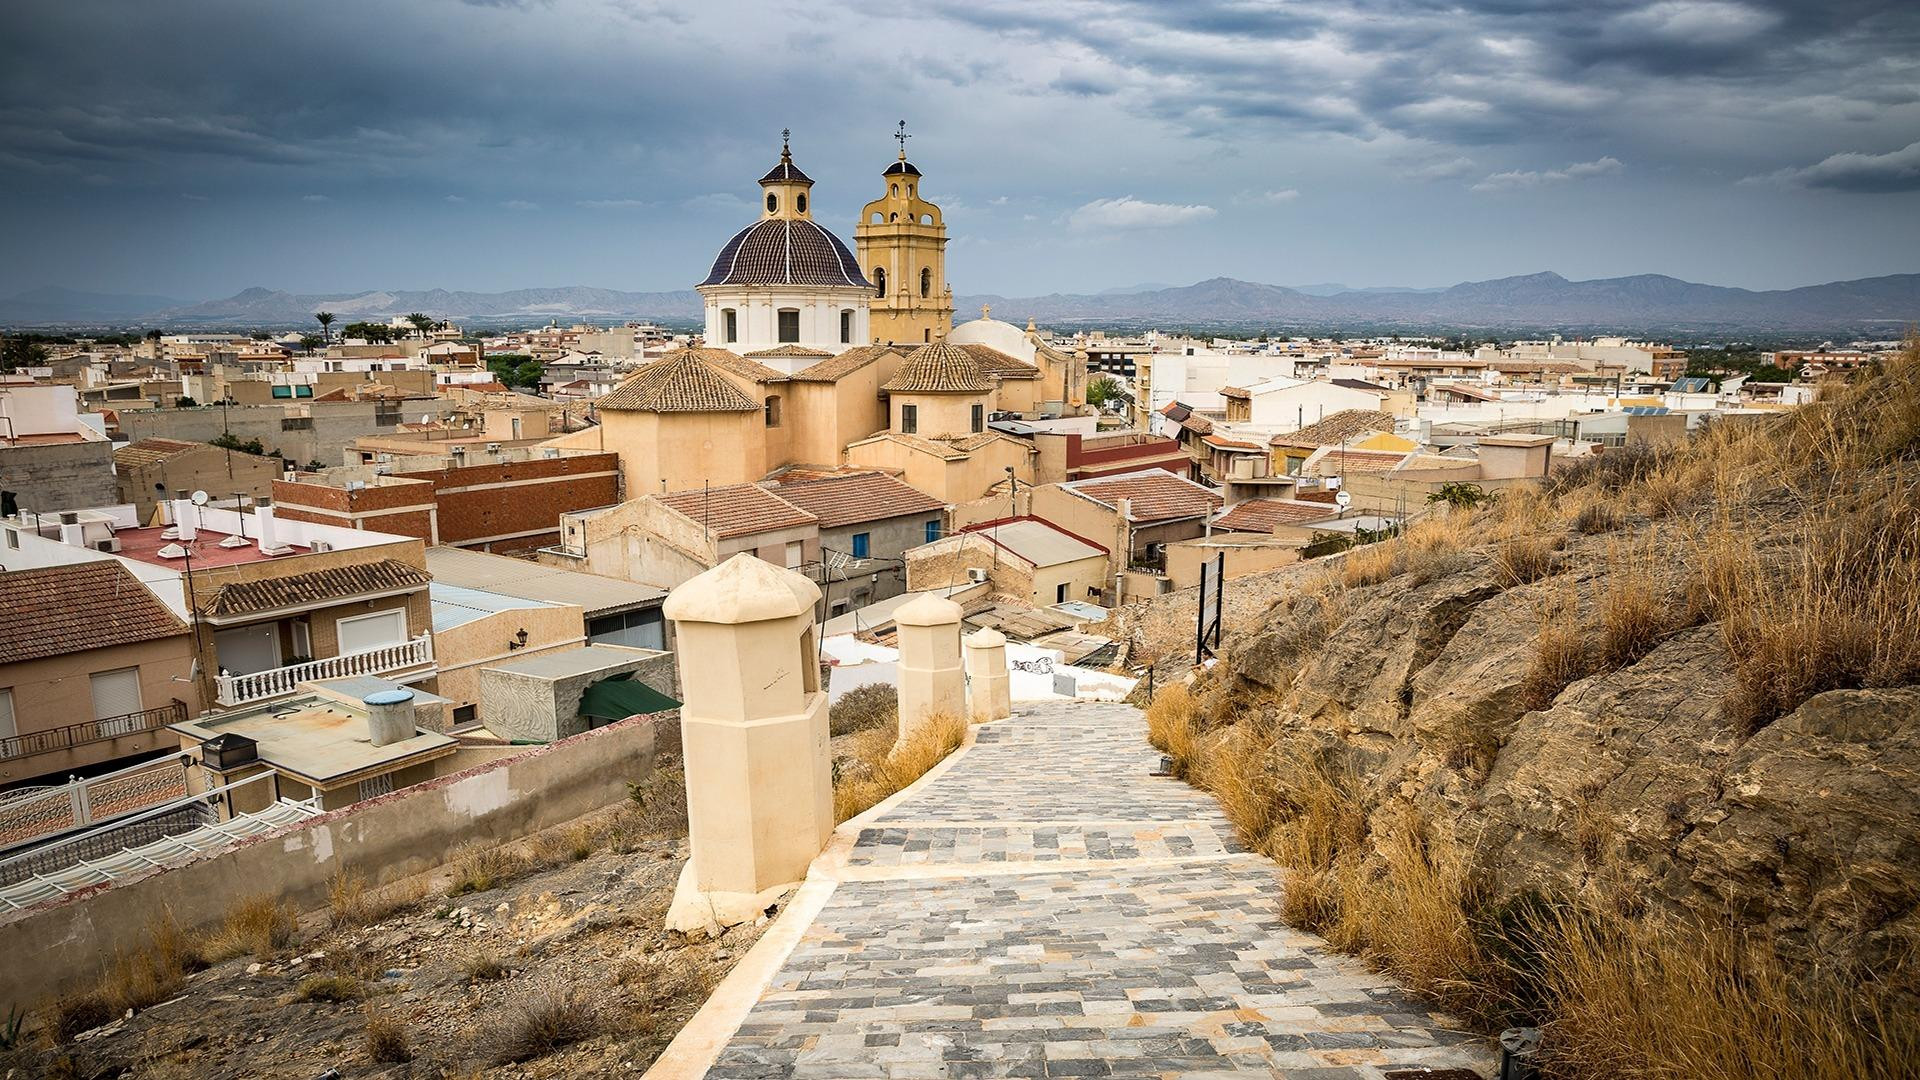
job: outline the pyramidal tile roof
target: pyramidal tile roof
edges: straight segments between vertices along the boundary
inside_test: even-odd
[[[933,392],[976,393],[991,390],[995,384],[982,371],[971,353],[957,345],[938,340],[922,346],[907,356],[905,364],[880,389],[892,392]]]
[[[897,354],[890,345],[870,345],[850,348],[831,358],[812,365],[795,373],[790,378],[797,381],[818,382],[832,382],[851,374],[891,353]]]
[[[1347,409],[1333,413],[1314,423],[1290,433],[1272,436],[1269,445],[1302,448],[1313,448],[1338,443],[1378,432],[1394,432],[1396,418],[1390,413],[1378,410]]]
[[[962,344],[958,346],[970,354],[983,372],[1006,378],[1038,378],[1039,372],[1037,367],[984,344]]]
[[[883,472],[867,472],[776,484],[770,488],[782,499],[814,515],[823,528],[836,528],[851,524],[940,511],[946,505],[897,478]]]
[[[757,484],[747,483],[649,496],[705,528],[717,539],[788,529],[817,523],[814,515]]]
[[[796,344],[789,343],[766,349],[757,350],[743,355],[749,358],[772,357],[778,358],[793,357],[807,358],[807,357],[823,359],[833,355],[823,350],[813,349]]]
[[[746,362],[723,350],[684,348],[670,353],[643,368],[596,401],[599,410],[659,412],[726,412],[757,411],[763,406],[747,396],[715,368],[715,353]]]

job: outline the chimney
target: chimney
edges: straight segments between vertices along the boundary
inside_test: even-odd
[[[398,689],[378,691],[365,697],[363,703],[368,715],[368,727],[372,745],[379,747],[412,738],[416,733],[413,691],[402,688]]]
[[[195,517],[195,508],[189,499],[183,495],[173,500],[173,516],[178,538],[182,542],[194,540],[196,536]]]
[[[59,519],[60,538],[62,542],[69,545],[83,548],[87,546],[84,533],[84,526],[80,524],[77,512],[60,512]]]
[[[258,550],[265,555],[275,555],[285,553],[288,549],[277,542],[274,513],[271,498],[260,496],[255,499],[256,530],[258,534]]]

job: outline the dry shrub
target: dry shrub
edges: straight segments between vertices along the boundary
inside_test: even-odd
[[[405,1022],[390,1013],[379,1012],[368,1006],[365,1034],[365,1048],[371,1062],[386,1064],[396,1064],[409,1062],[413,1055]]]
[[[1710,610],[1719,618],[1737,684],[1730,711],[1748,732],[1757,729],[1817,694],[1832,689],[1898,686],[1920,681],[1920,592],[1920,496],[1911,482],[1887,480],[1870,484],[1828,504],[1813,520],[1801,522],[1787,538],[1782,558],[1766,559],[1747,536],[1724,524],[1709,535],[1705,587]]]
[[[241,899],[228,909],[221,927],[208,937],[205,947],[208,958],[218,960],[247,954],[264,959],[276,954],[292,942],[297,932],[298,913],[290,904],[281,902],[272,895],[263,894]]]
[[[1581,489],[1589,489],[1604,494],[1619,493],[1640,484],[1671,457],[1671,452],[1645,443],[1634,443],[1619,447],[1597,448],[1585,456],[1554,467],[1544,486],[1545,494],[1558,497]]]
[[[1409,804],[1399,804],[1386,814],[1374,838],[1383,867],[1372,875],[1351,874],[1341,892],[1341,920],[1347,938],[1403,984],[1453,1010],[1472,1015],[1486,1015],[1493,1006],[1486,998],[1490,978],[1489,961],[1474,927],[1474,914],[1481,907],[1464,858],[1453,844],[1432,839],[1427,826]]]
[[[1617,1077],[1627,1080],[1854,1080],[1912,1075],[1920,1056],[1920,1016],[1877,985],[1819,969],[1791,978],[1770,941],[1721,926],[1674,918],[1629,919],[1605,912],[1561,910],[1548,920],[1536,943],[1550,1015],[1545,1042],[1556,1075]]]
[[[909,738],[896,743],[890,730],[876,729],[856,734],[853,759],[843,768],[833,787],[836,821],[846,821],[907,787],[962,744],[967,732],[966,720],[947,714],[935,714]]]
[[[1196,705],[1191,691],[1185,683],[1174,683],[1159,690],[1146,710],[1147,737],[1150,744],[1171,758],[1173,775],[1185,779],[1193,763]]]
[[[547,989],[535,993],[511,1006],[482,1026],[482,1046],[492,1064],[505,1065],[528,1061],[601,1034],[606,1029],[599,1008],[589,999],[569,991]]]
[[[1496,718],[1484,708],[1451,708],[1430,721],[1430,745],[1448,767],[1460,770],[1473,770],[1483,774],[1489,770],[1501,744],[1501,735],[1497,729]]]
[[[421,901],[429,888],[423,879],[415,878],[381,889],[370,888],[364,876],[354,869],[335,871],[328,879],[328,902],[330,926],[336,930],[370,925],[381,922]]]
[[[118,953],[93,992],[84,996],[98,999],[115,1014],[146,1008],[174,997],[182,988],[187,974],[205,967],[207,961],[202,947],[185,933],[167,911],[149,922],[145,943],[133,950]]]
[[[1610,532],[1620,527],[1625,517],[1612,501],[1596,499],[1585,504],[1573,517],[1573,527],[1575,531],[1584,535],[1595,535]]]
[[[358,1000],[365,995],[365,988],[361,980],[345,975],[314,975],[303,979],[296,988],[294,996],[297,1001],[338,1003]]]
[[[467,979],[474,982],[495,981],[506,977],[510,972],[508,967],[497,954],[484,950],[476,950],[463,956],[459,961],[458,968]]]
[[[533,861],[540,866],[556,866],[588,859],[597,849],[602,839],[601,832],[592,823],[583,821],[561,828],[548,829],[533,837]]]
[[[629,801],[614,823],[613,834],[614,848],[622,853],[631,850],[633,841],[639,838],[671,839],[686,835],[688,827],[685,776],[680,767],[659,767],[644,782],[628,785]]]
[[[462,847],[452,862],[452,878],[445,890],[445,896],[455,897],[469,893],[485,892],[503,884],[526,869],[525,862],[515,853],[503,846],[478,842]]]
[[[1251,721],[1220,729],[1201,738],[1186,771],[1194,785],[1206,789],[1216,797],[1243,846],[1257,850],[1264,844],[1283,813],[1274,796],[1276,780],[1272,774],[1273,735]],[[1176,776],[1183,771],[1176,757]]]
[[[898,697],[895,687],[886,683],[872,683],[852,688],[829,706],[829,727],[831,736],[840,736],[858,731],[897,725]]]
[[[1543,606],[1540,628],[1520,686],[1522,707],[1529,711],[1547,709],[1568,686],[1591,673],[1587,635],[1577,620],[1577,595],[1565,593],[1548,599]]]
[[[1649,653],[1675,629],[1680,620],[1653,575],[1655,552],[1651,540],[1643,547],[1609,547],[1610,570],[1600,599],[1599,670],[1617,670],[1633,665]]]
[[[48,1034],[56,1044],[62,1044],[72,1040],[74,1036],[105,1024],[119,1015],[108,1001],[97,992],[85,992],[61,997],[54,1003],[46,1019]]]
[[[1534,535],[1514,535],[1503,540],[1496,548],[1494,554],[1494,567],[1503,586],[1512,587],[1538,581],[1554,572],[1557,540]]]
[[[1395,547],[1389,540],[1349,549],[1342,557],[1340,573],[1343,584],[1350,589],[1384,582],[1395,575]]]
[[[365,980],[377,978],[385,972],[386,966],[374,951],[360,946],[337,944],[326,952],[325,956],[318,962],[318,966],[328,972]]]

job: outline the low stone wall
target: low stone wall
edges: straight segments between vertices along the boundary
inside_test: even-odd
[[[304,912],[325,907],[330,876],[352,869],[374,886],[425,872],[449,861],[460,847],[474,841],[503,842],[556,825],[627,797],[627,784],[644,780],[654,767],[656,722],[677,725],[677,718],[635,718],[407,788],[242,842],[237,848],[78,893],[0,919],[0,1003],[28,1008],[93,981],[118,953],[140,946],[153,918],[167,911],[187,930],[216,925],[236,900],[265,893],[289,902]]]

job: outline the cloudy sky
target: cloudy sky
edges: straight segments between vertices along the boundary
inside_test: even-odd
[[[582,284],[641,291],[687,287],[753,211],[754,180],[776,159],[781,128],[792,127],[797,162],[815,178],[816,215],[846,236],[894,151],[892,127],[905,118],[926,194],[946,207],[956,291],[1028,294],[1229,276],[1280,284],[1431,285],[1550,269],[1578,278],[1658,271],[1707,282],[1773,288],[1920,269],[1920,7],[1909,0],[1166,0],[848,0],[838,3],[647,0],[165,0],[22,0],[0,15],[0,137],[0,294],[46,285],[202,299],[257,285],[307,292],[399,288],[497,289]]]

